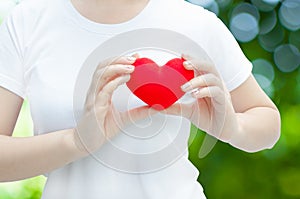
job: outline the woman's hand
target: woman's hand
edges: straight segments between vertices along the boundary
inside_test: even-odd
[[[194,58],[184,55],[183,57],[185,60],[184,65],[187,70],[194,70],[195,74],[195,77],[181,87],[184,92],[191,92],[191,95],[196,98],[196,101],[190,104],[174,104],[166,110],[166,113],[171,114],[180,115],[188,119],[200,129],[217,138],[223,141],[227,141],[230,140],[232,133],[238,129],[238,124],[236,115],[231,101],[230,94],[226,88],[223,81],[213,63]]]
[[[112,138],[118,134],[120,130],[131,122],[144,118],[155,112],[155,111],[147,106],[141,107],[124,112],[117,111],[111,101],[113,93],[120,85],[125,83],[130,80],[130,75],[134,70],[133,64],[136,58],[137,57],[122,57],[109,63],[111,61],[106,61],[100,64],[94,74],[92,82],[89,89],[85,103],[83,118],[78,123],[75,133],[75,142],[79,149],[88,152],[93,152],[102,146],[107,140]]]

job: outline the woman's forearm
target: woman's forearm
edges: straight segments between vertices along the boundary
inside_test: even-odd
[[[237,118],[239,126],[239,130],[233,133],[229,142],[229,143],[235,147],[248,152],[256,152],[260,150],[265,149],[272,148],[278,140],[280,136],[280,115],[278,111],[274,108],[266,107],[256,107],[249,110],[243,113],[237,113]]]
[[[13,181],[35,176],[46,173],[63,166],[86,155],[85,152],[78,150],[74,142],[74,129],[68,129],[41,135],[22,138],[11,137],[9,136],[0,135],[0,182],[9,181]]]

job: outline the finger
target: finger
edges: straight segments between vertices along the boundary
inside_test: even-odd
[[[119,65],[117,64],[124,65],[131,65],[136,61],[138,54],[135,54],[131,56],[125,56],[114,58],[108,59],[100,62],[97,67],[94,73],[93,78],[93,79],[97,79],[99,76],[99,74],[102,74],[103,69],[108,66],[111,65]]]
[[[134,56],[121,57],[113,59],[106,60],[101,62],[97,67],[93,74],[92,81],[90,87],[91,90],[95,90],[97,83],[100,87],[100,85],[104,86],[102,85],[104,84],[98,84],[99,78],[100,78],[107,73],[106,77],[107,76],[114,76],[111,74],[116,74],[129,73],[133,72],[134,68],[135,67],[131,66],[135,61],[137,55],[132,55]],[[103,77],[106,78],[106,82],[105,81],[102,83],[106,84],[105,83],[112,78]],[[116,68],[112,68],[109,66],[114,65],[118,66]]]
[[[98,85],[97,89],[100,90],[101,90],[106,83],[111,80],[119,76],[132,73],[134,70],[134,66],[132,65],[124,65],[118,64],[116,65],[111,65],[107,67],[106,67],[104,71],[100,71],[102,72],[97,79],[98,81]]]
[[[212,73],[218,76],[219,76],[218,72],[215,67],[213,63],[211,61],[198,59],[194,58],[184,54],[183,56],[182,54],[182,59],[183,57],[186,61],[183,62],[184,67],[188,70],[194,70],[198,72],[199,73]]]
[[[132,65],[114,64],[115,65],[110,65],[102,70],[99,70],[97,73],[98,77],[97,79],[101,78],[102,79],[106,80],[111,78],[112,77],[116,75],[126,74],[132,73],[134,69],[134,66]]]
[[[224,96],[224,92],[223,91],[220,87],[216,86],[208,86],[210,87],[206,87],[199,89],[195,90],[197,91],[192,92],[192,96],[194,96],[196,98],[202,98],[207,97],[214,98]]]
[[[135,55],[129,56],[125,56],[117,57],[109,59],[108,59],[104,61],[99,64],[101,69],[101,65],[103,67],[110,65],[119,64],[127,65],[130,65],[134,63],[136,61],[137,57],[136,56],[138,55],[133,54]]]
[[[129,64],[113,63],[105,67],[99,68],[96,70],[93,76],[93,79],[98,79],[100,77],[105,76],[103,77],[110,76],[112,75],[109,73],[114,73],[116,71],[120,73],[132,72],[134,68],[135,67],[131,64]]]
[[[200,87],[200,88],[210,86],[217,86],[221,87],[222,85],[222,83],[220,79],[215,75],[211,73],[207,73],[209,74],[203,74],[205,75],[198,76],[194,78],[188,82],[181,86],[182,91],[187,92]]]
[[[184,104],[176,103],[164,110],[163,109],[163,113],[172,115],[181,116],[186,118],[190,118],[191,115],[194,109],[193,106],[193,104]]]
[[[134,66],[127,64],[133,63],[139,55],[137,54],[133,54],[135,55],[124,57],[120,57],[117,59],[115,59],[115,62],[110,61],[111,63],[115,63],[115,65],[109,66],[108,67],[98,66],[98,67],[94,73],[93,76],[92,80],[88,93],[94,93],[93,98],[99,93],[94,91],[96,90],[98,91],[102,89],[105,84],[107,84],[107,82],[120,75],[132,73],[134,70]],[[105,61],[101,65],[106,65],[104,63]],[[108,62],[107,59],[106,62]]]
[[[126,64],[124,65],[129,64],[133,64],[139,56],[138,55],[137,53],[129,56],[124,56],[120,57],[115,60],[114,60],[112,64]]]
[[[124,123],[126,124],[138,121],[139,120],[144,119],[153,115],[160,112],[148,106],[141,106],[143,107],[138,107],[122,113],[121,112],[122,116],[122,121],[126,122]]]
[[[96,102],[96,106],[105,106],[109,104],[110,104],[112,95],[113,93],[118,87],[119,86],[125,83],[130,80],[130,75],[122,75],[124,76],[120,76],[110,81],[105,85],[104,86],[100,91],[97,96]]]

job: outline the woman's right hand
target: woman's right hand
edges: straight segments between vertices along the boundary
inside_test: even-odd
[[[82,151],[90,153],[100,148],[105,142],[118,134],[122,128],[132,122],[145,118],[151,114],[157,112],[148,106],[139,107],[125,112],[120,112],[116,110],[111,100],[114,91],[122,84],[126,83],[130,78],[130,74],[134,71],[134,67],[132,64],[136,61],[136,56],[131,56],[129,57],[122,57],[117,59],[110,63],[107,61],[99,64],[95,72],[86,98],[83,115],[74,132],[75,143],[78,148]]]

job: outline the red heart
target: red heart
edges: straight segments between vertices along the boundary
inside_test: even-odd
[[[180,87],[185,83],[190,80],[194,77],[194,71],[186,70],[183,65],[184,59],[179,58],[175,58],[169,61],[163,66],[158,66],[155,62],[150,59],[146,58],[139,58],[133,64],[135,67],[135,71],[131,75],[131,79],[127,83],[128,88],[139,98],[147,104],[152,107],[158,110],[162,110],[167,108],[177,101],[180,97],[181,98],[184,94]]]

